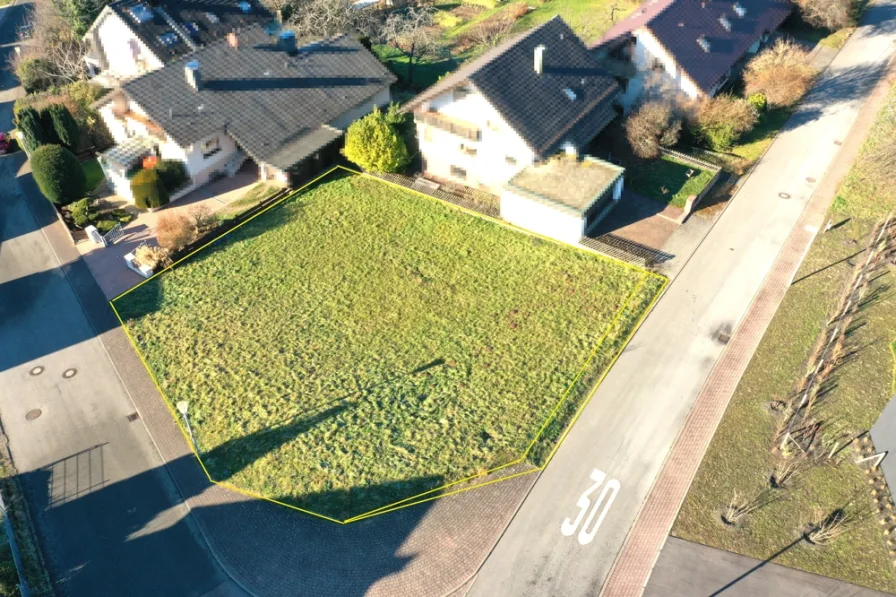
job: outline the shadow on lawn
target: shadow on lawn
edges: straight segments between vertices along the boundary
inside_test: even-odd
[[[190,517],[175,506],[212,489],[192,456],[184,456],[168,464],[116,482],[108,482],[102,462],[111,463],[126,455],[116,453],[114,442],[94,447],[19,476],[35,519],[42,550],[46,556],[53,583],[62,594],[98,595],[126,594],[136,596],[208,594],[226,580],[205,546],[207,541],[226,570],[256,594],[274,595],[321,594],[361,596],[380,580],[401,571],[414,557],[413,553],[402,553],[402,548],[431,506],[421,505],[381,517],[343,526],[314,518],[268,502],[224,492],[223,497],[238,497],[222,502],[205,495],[192,504]],[[345,501],[347,492],[338,490],[313,494],[316,499],[336,502]],[[376,490],[404,484],[398,482],[370,488]],[[179,483],[176,491],[170,482],[169,471]],[[241,442],[250,451],[255,450],[248,439]]]

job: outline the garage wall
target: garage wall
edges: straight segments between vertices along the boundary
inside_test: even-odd
[[[506,190],[501,194],[500,205],[500,214],[503,219],[517,226],[569,244],[578,244],[584,234],[584,219],[580,216],[556,209],[545,204]]]

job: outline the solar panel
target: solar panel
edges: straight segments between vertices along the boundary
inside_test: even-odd
[[[184,26],[188,32],[193,36],[199,35],[200,31],[199,27],[197,23],[192,21],[184,22]]]
[[[244,0],[240,2],[239,1],[238,5],[242,12],[245,13],[249,13],[251,10],[251,4]]]
[[[179,42],[179,38],[176,33],[169,31],[159,36],[159,41],[167,47],[171,47],[175,45]]]
[[[154,15],[150,8],[144,4],[140,3],[133,6],[128,9],[129,13],[135,21],[142,24],[153,20]]]

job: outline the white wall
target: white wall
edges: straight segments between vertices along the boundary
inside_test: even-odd
[[[107,71],[119,78],[125,79],[135,77],[139,75],[162,67],[163,63],[156,57],[144,43],[140,41],[130,28],[129,24],[111,10],[106,8],[99,24],[97,33],[108,63]]]
[[[638,71],[647,71],[653,68],[654,60],[658,60],[664,66],[665,76],[679,89],[686,95],[695,100],[703,94],[696,85],[682,69],[651,32],[645,28],[640,28],[633,32],[636,42],[632,59]],[[698,44],[694,39],[694,45]]]
[[[424,159],[426,172],[438,177],[453,180],[474,188],[483,188],[499,194],[503,184],[535,160],[535,155],[529,147],[485,98],[472,88],[470,93],[462,99],[455,100],[451,90],[434,98],[422,107],[424,111],[430,108],[444,115],[481,129],[481,141],[471,141],[425,123],[417,123],[417,133],[420,149]],[[466,179],[453,175],[451,171],[452,165],[467,171]],[[476,150],[476,155],[469,155],[461,149],[462,145]],[[513,158],[516,163],[508,163],[507,157]]]
[[[503,219],[517,226],[560,241],[577,245],[584,234],[584,219],[581,215],[577,215],[553,208],[543,203],[515,193],[506,189],[500,196],[500,214]]]
[[[374,104],[378,107],[383,108],[387,106],[391,100],[390,89],[386,87],[370,99],[357,106],[329,123],[329,125],[336,129],[345,130],[349,125],[373,111]]]

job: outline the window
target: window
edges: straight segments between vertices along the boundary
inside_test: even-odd
[[[505,162],[509,165],[516,165],[517,161],[515,157],[511,156],[507,155],[509,156],[505,156]]]
[[[455,166],[451,166],[450,171],[451,175],[458,178],[465,179],[467,178],[467,173],[465,169]]]
[[[201,144],[201,151],[204,158],[208,158],[221,150],[218,136],[213,138],[205,141]]]
[[[473,156],[477,155],[477,151],[476,147],[468,146],[464,144],[460,144],[460,150],[467,155]]]

